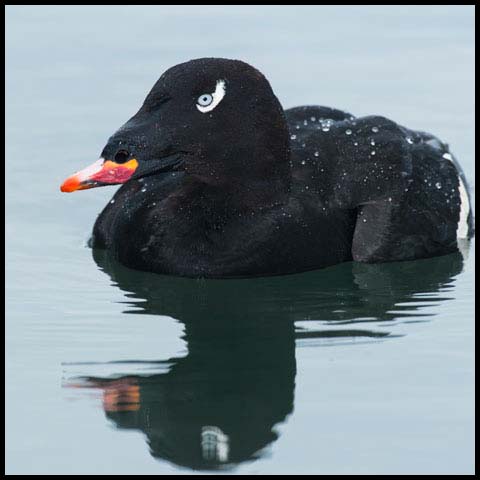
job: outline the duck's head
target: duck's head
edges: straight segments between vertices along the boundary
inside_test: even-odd
[[[251,182],[279,180],[279,184],[288,183],[289,136],[283,110],[265,77],[256,69],[241,61],[215,58],[203,58],[180,64],[166,71],[156,83],[138,112],[116,132],[111,136],[98,161],[67,179],[61,186],[61,191],[68,192],[100,186],[125,183],[130,180],[174,170],[182,170],[189,174],[198,176],[211,183],[233,182],[242,184]]]

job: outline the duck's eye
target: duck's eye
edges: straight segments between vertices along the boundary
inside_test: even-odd
[[[225,80],[218,80],[216,83],[216,87],[214,93],[204,93],[198,97],[196,106],[199,111],[203,113],[209,112],[216,108],[217,105],[221,102],[225,95]]]
[[[213,101],[213,96],[210,94],[207,93],[200,95],[197,100],[197,104],[200,106],[205,107],[209,106]]]
[[[126,150],[119,150],[115,155],[114,159],[115,163],[121,164],[126,163],[130,155]]]

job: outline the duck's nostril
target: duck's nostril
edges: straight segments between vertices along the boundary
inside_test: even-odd
[[[114,159],[115,163],[121,164],[125,163],[129,159],[130,155],[128,151],[124,150],[119,150],[115,155]]]

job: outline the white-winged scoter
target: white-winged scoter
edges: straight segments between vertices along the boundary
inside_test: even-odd
[[[110,249],[119,262],[135,269],[182,276],[221,278],[287,274],[320,268],[346,261],[383,262],[418,259],[446,254],[457,250],[459,240],[473,236],[473,220],[467,184],[461,169],[446,145],[431,134],[409,130],[381,116],[355,117],[349,113],[321,106],[303,106],[284,111],[266,79],[258,70],[241,61],[216,58],[203,58],[180,64],[166,71],[156,83],[138,112],[111,137],[97,162],[67,179],[60,188],[66,192],[106,185],[123,184],[96,220],[91,241],[93,247]]]

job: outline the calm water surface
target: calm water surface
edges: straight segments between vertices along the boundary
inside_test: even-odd
[[[95,217],[114,193],[114,187],[67,195],[58,192],[64,177],[96,160],[108,136],[136,111],[150,87],[166,68],[194,57],[219,56],[244,59],[265,73],[285,108],[311,102],[343,108],[357,115],[382,114],[413,128],[431,131],[450,143],[472,185],[474,176],[474,7],[155,7],[11,7],[7,7],[6,286],[6,436],[7,474],[153,474],[207,472],[252,473],[474,473],[474,244],[465,247],[465,252],[434,259],[383,265],[346,264],[306,274],[250,280],[204,281],[161,276],[128,270],[101,252],[85,247]]]

